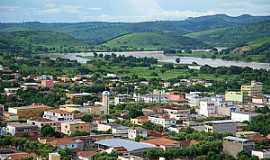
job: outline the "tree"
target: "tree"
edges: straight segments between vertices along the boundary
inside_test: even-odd
[[[180,58],[176,58],[176,63],[180,63],[181,59],[180,61]]]
[[[41,130],[41,136],[44,137],[54,137],[56,133],[54,128],[48,125],[46,125],[42,127]]]
[[[86,114],[85,113],[81,119],[82,121],[87,122],[92,122],[93,118],[93,116],[89,113]]]
[[[128,117],[131,118],[135,118],[143,115],[143,112],[140,110],[133,108],[130,110],[129,109]]]

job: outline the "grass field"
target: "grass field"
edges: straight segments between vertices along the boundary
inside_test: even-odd
[[[101,69],[106,71],[109,72],[114,73],[121,76],[132,75],[136,75],[147,80],[155,78],[159,78],[163,80],[168,80],[180,77],[200,79],[208,80],[223,81],[223,80],[233,78],[233,76],[220,75],[206,74],[199,73],[199,71],[195,71],[191,72],[190,70],[186,69],[175,69],[162,73],[161,68],[162,67],[154,67],[154,69],[149,69],[149,67],[124,67],[117,65],[105,66],[97,67],[90,64],[85,64],[86,67],[93,70]]]

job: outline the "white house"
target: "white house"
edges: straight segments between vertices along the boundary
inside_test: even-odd
[[[265,159],[270,158],[270,150],[252,150],[252,154],[251,152],[252,156],[256,156],[260,159]]]
[[[133,141],[136,137],[140,136],[141,137],[147,137],[147,130],[143,128],[139,127],[135,127],[137,128],[130,128],[128,131],[128,137],[129,139],[133,139]]]
[[[199,114],[207,117],[211,116],[211,114],[215,114],[216,112],[216,107],[215,103],[211,101],[206,100],[204,101],[200,101],[200,105]]]
[[[169,106],[167,107],[163,107],[163,111],[168,114],[169,118],[172,118],[178,120],[185,120],[189,119],[190,113],[190,109],[187,107],[173,107]]]
[[[43,115],[43,118],[48,119],[54,121],[73,121],[74,119],[74,114],[63,110],[58,109],[54,109],[54,110],[45,111]]]
[[[253,112],[232,112],[231,115],[231,120],[242,122],[247,121],[249,121],[247,122],[252,121],[250,120],[258,115],[260,114]]]
[[[167,128],[168,127],[176,125],[176,120],[172,118],[167,117],[169,116],[159,115],[149,115],[148,118],[151,123],[158,125],[160,125]]]

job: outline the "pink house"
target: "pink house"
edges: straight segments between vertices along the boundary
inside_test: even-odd
[[[52,80],[42,80],[41,83],[41,87],[46,88],[53,88],[54,86],[54,81]]]

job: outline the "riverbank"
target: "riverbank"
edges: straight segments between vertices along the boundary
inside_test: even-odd
[[[204,58],[185,56],[179,56],[165,55],[160,51],[138,51],[134,52],[98,52],[98,54],[102,54],[104,55],[109,54],[109,55],[114,53],[114,54],[118,55],[133,56],[138,58],[145,57],[151,57],[156,58],[159,62],[172,63],[176,63],[176,58],[180,58],[180,64],[191,64],[195,63],[202,66],[204,65],[208,65],[212,67],[222,67],[220,66],[228,67],[232,66],[245,67],[249,67],[253,69],[261,69],[270,70],[270,63],[247,62],[239,61],[230,61],[219,59]],[[85,53],[69,53],[49,54],[45,55],[52,58],[60,57],[72,60],[76,60],[81,63],[87,63],[88,60],[89,62],[89,57],[93,56],[93,52],[89,52]]]

